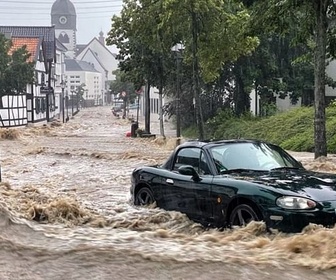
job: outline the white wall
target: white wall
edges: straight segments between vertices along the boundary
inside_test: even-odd
[[[28,120],[27,119],[26,100],[26,95],[22,94],[20,95],[15,95],[7,96],[7,95],[2,97],[3,108],[1,109],[0,110],[0,117],[1,115],[0,123],[0,127],[6,127],[23,126],[27,125]]]
[[[336,62],[335,60],[331,60],[333,61],[330,61],[326,68],[326,74],[330,77],[335,81],[336,81]],[[326,96],[335,96],[336,98],[336,89],[334,89],[328,86],[326,86]]]
[[[276,105],[278,110],[281,111],[285,111],[293,108],[300,107],[301,105],[301,96],[298,100],[296,104],[292,104],[289,95],[287,95],[285,99],[281,99],[277,94],[275,94],[276,98]]]
[[[296,104],[292,104],[290,98],[288,94],[284,99],[280,98],[278,94],[274,94],[274,95],[276,98],[276,104],[277,110],[281,111],[285,111],[293,108],[300,107],[301,105],[301,98],[299,98],[297,103]],[[256,115],[256,112],[259,116],[260,110],[260,97],[258,94],[256,97],[256,92],[253,88],[250,94],[250,112],[254,115]],[[257,108],[257,113],[256,111]]]
[[[159,119],[159,90],[155,87],[151,87],[150,90],[150,119],[154,121],[158,121]],[[145,106],[145,101],[144,96],[146,88],[144,85],[143,90],[143,91],[140,96],[140,115],[144,116],[145,112],[144,110]],[[163,107],[167,102],[169,102],[167,98],[163,97],[162,104]]]
[[[71,95],[71,91],[73,91],[79,86],[82,84],[85,84],[85,88],[87,91],[84,95],[84,99],[87,100],[100,100],[102,97],[102,85],[101,83],[102,77],[101,73],[97,72],[75,71],[67,71],[66,74],[66,78],[67,82],[66,86],[66,90],[69,96]]]
[[[56,63],[54,64],[55,72],[55,77],[54,75],[55,81],[53,87],[54,87],[55,103],[55,116],[61,117],[60,116],[63,104],[61,103],[63,102],[62,95],[62,89],[61,82],[65,80],[64,73],[65,66],[64,62],[64,58],[65,54],[59,50],[56,50]]]
[[[95,100],[95,105],[99,105],[100,103],[98,102],[102,102],[103,98],[102,75],[101,73],[93,72],[85,72],[85,77],[87,82],[86,87],[87,91],[85,94],[87,100]]]
[[[97,63],[96,58],[93,57],[87,49],[91,49],[97,56],[99,60],[99,61],[107,71],[107,79],[110,80],[115,80],[115,75],[111,74],[114,70],[118,69],[118,62],[110,51],[95,38],[88,45],[77,57],[78,60],[87,61],[93,63],[94,63],[96,69],[98,70],[98,65],[96,65]]]
[[[259,114],[260,110],[259,106],[260,104],[260,96],[256,94],[255,88],[254,90],[253,88],[250,94],[250,110],[253,115],[255,115]]]

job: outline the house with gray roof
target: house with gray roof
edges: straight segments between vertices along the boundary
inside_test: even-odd
[[[85,107],[93,106],[102,105],[102,101],[101,97],[103,88],[102,87],[102,74],[96,70],[93,64],[89,62],[72,59],[65,59],[65,69],[66,89],[66,93],[69,97],[69,106],[73,107],[73,103],[77,109],[77,107],[79,100],[77,94],[82,90],[84,91],[83,98],[83,102],[82,106],[87,106]]]
[[[93,38],[87,45],[78,47],[76,59],[89,62],[93,64],[96,70],[102,74],[102,86],[103,90],[101,100],[102,98],[103,105],[111,102],[111,96],[109,93],[108,95],[111,81],[115,80],[115,76],[113,72],[118,69],[118,61],[115,54],[114,54],[107,48],[105,44],[105,40],[103,32],[101,31],[98,38]]]
[[[35,80],[32,84],[28,85],[25,93],[25,108],[22,107],[22,110],[26,110],[27,123],[34,123],[44,121],[49,121],[53,119],[55,115],[55,97],[53,88],[55,81],[54,75],[55,75],[54,63],[56,62],[56,49],[55,30],[53,26],[0,26],[0,33],[3,33],[8,39],[12,40],[14,47],[20,47],[25,46],[31,55],[31,59],[35,62]],[[12,126],[10,122],[9,122],[8,126]],[[23,104],[20,100],[19,104]]]

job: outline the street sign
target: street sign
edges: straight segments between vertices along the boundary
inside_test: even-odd
[[[40,94],[47,94],[45,95],[49,94],[53,94],[54,93],[54,89],[51,87],[41,87],[40,90]]]

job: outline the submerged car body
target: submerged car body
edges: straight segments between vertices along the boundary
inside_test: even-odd
[[[187,142],[177,147],[163,165],[139,167],[133,170],[131,192],[134,205],[144,205],[156,202],[158,207],[168,210],[175,210],[187,214],[189,218],[206,226],[224,227],[231,226],[243,226],[252,220],[265,221],[267,227],[289,232],[295,232],[300,231],[310,223],[320,224],[324,226],[334,226],[336,219],[336,175],[324,173],[308,171],[299,162],[278,146],[260,141],[239,139],[208,142],[193,141]]]

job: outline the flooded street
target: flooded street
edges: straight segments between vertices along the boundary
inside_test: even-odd
[[[13,140],[0,140],[0,160],[2,180],[0,184],[0,279],[194,279],[336,279],[336,229],[325,229],[313,226],[298,234],[267,234],[263,223],[254,223],[245,228],[225,231],[207,230],[189,220],[186,216],[177,212],[168,212],[160,209],[136,208],[129,203],[130,174],[135,167],[147,164],[162,163],[174,147],[175,139],[168,137],[165,142],[159,138],[155,140],[125,137],[126,132],[130,131],[130,121],[114,118],[108,106],[83,110],[66,124],[39,126],[17,129],[19,137]],[[332,157],[313,162],[313,155],[308,153],[292,153],[309,169],[336,172],[336,158]],[[155,120],[152,126],[152,133],[159,134],[158,124]],[[167,129],[167,135],[174,135],[174,131]]]

